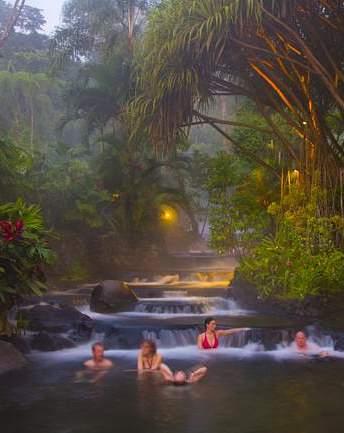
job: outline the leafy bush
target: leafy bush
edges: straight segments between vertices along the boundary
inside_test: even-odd
[[[8,203],[0,206],[0,311],[8,308],[15,302],[18,297],[25,295],[41,295],[46,288],[43,266],[52,263],[54,255],[47,245],[46,240],[48,233],[44,226],[40,208],[34,205],[27,205],[20,198],[14,203]]]
[[[309,243],[309,236],[305,236],[300,230],[287,221],[281,222],[275,238],[265,238],[259,246],[255,248],[251,255],[242,261],[239,271],[244,278],[256,285],[262,296],[273,296],[291,298],[303,298],[307,295],[315,295],[334,294],[344,291],[344,252],[335,248],[329,238],[327,228],[328,220],[319,218],[315,227],[313,237],[317,236],[317,248],[313,249],[315,244]]]
[[[221,152],[211,159],[209,166],[207,187],[209,194],[209,204],[210,246],[223,255],[233,250],[237,254],[245,254],[261,240],[267,232],[271,223],[271,219],[267,211],[267,207],[275,197],[275,190],[271,186],[273,182],[269,174],[259,168],[253,169],[237,157]]]

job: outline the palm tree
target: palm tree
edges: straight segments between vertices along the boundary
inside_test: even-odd
[[[3,48],[7,40],[11,34],[25,5],[25,0],[15,0],[14,4],[10,13],[4,25],[0,30],[0,48]]]
[[[51,48],[53,63],[53,67],[59,67],[69,60],[96,59],[105,54],[111,53],[118,45],[124,42],[128,50],[132,51],[135,37],[143,22],[147,9],[157,2],[156,1],[142,0],[69,0],[64,4],[63,15],[63,23],[61,27],[57,29],[53,38]]]
[[[240,144],[224,131],[223,125],[233,125],[233,122],[210,117],[207,113],[207,108],[215,99],[224,95],[242,95],[254,101],[267,123],[267,128],[282,146],[290,162],[290,167],[297,169],[308,193],[315,184],[326,187],[332,192],[323,211],[333,211],[338,207],[337,188],[344,187],[341,183],[344,160],[344,142],[333,134],[327,120],[328,113],[337,113],[344,120],[344,46],[343,42],[344,22],[344,4],[339,0],[281,0],[277,1],[261,0],[168,0],[152,14],[143,40],[142,51],[137,58],[138,94],[128,111],[137,127],[132,134],[145,128],[160,150],[165,153],[173,149],[181,130],[186,126],[204,123],[209,124],[232,143],[234,147],[240,148]],[[297,145],[287,139],[273,119],[272,113],[278,113],[298,138]],[[250,155],[262,164],[266,164],[256,155]],[[242,127],[255,128],[255,125],[241,124]]]

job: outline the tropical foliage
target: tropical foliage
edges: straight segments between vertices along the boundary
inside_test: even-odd
[[[44,226],[40,209],[34,205],[28,205],[19,199],[14,203],[10,203],[0,206],[0,310],[10,307],[20,296],[33,294],[40,295],[46,288],[44,270],[44,266],[52,263],[54,256],[46,242],[48,233]]]
[[[192,1],[168,0],[152,13],[137,55],[137,93],[128,110],[133,124],[132,138],[144,128],[160,154],[171,155],[181,134],[193,125],[208,124],[226,140],[234,155],[217,155],[209,169],[210,217],[213,246],[223,253],[234,248],[251,256],[243,262],[242,273],[257,284],[265,294],[280,293],[299,296],[319,290],[320,285],[311,279],[306,284],[298,274],[305,268],[311,276],[311,268],[304,261],[322,266],[319,257],[328,258],[321,285],[323,290],[332,290],[336,280],[329,276],[338,264],[343,246],[344,96],[343,46],[344,10],[342,2],[317,0],[307,1],[198,0]],[[251,102],[234,118],[209,114],[213,103],[231,95],[245,98]],[[300,252],[299,265],[287,268],[288,261],[281,259],[279,269],[270,265],[276,256],[287,257],[290,249]],[[273,238],[256,246],[269,231]],[[278,252],[273,258],[271,243],[278,246]],[[331,240],[331,252],[329,252],[326,238]],[[293,240],[282,241],[288,233]],[[330,227],[329,239],[323,234]],[[282,280],[287,272],[289,283]],[[276,274],[284,276],[276,282]]]
[[[210,225],[210,245],[221,254],[234,253],[242,257],[241,273],[266,295],[301,296],[326,290],[333,292],[341,286],[336,278],[341,276],[344,206],[344,93],[343,3],[336,0],[166,0],[162,1],[66,0],[60,25],[51,40],[41,32],[45,21],[42,12],[20,0],[13,5],[0,0],[0,16],[2,55],[0,61],[0,198],[3,203],[15,201],[19,197],[40,206],[47,225],[57,231],[65,248],[71,235],[85,242],[85,250],[90,251],[105,239],[112,239],[120,252],[164,248],[165,235],[172,226],[167,209],[185,217],[193,239]],[[5,216],[1,227],[4,247],[24,248],[30,225],[21,218]],[[71,266],[75,275],[86,275],[82,256]],[[36,232],[38,241],[46,235],[43,229]]]
[[[344,288],[343,280],[344,276],[344,252],[337,249],[333,246],[333,222],[326,219],[314,220],[313,227],[308,228],[306,237],[303,231],[297,230],[292,223],[285,221],[279,225],[276,236],[266,238],[253,250],[252,255],[243,260],[240,267],[240,273],[243,277],[256,285],[262,296],[274,296],[295,298],[302,298],[308,295],[331,295],[343,292]]]
[[[343,6],[341,2],[314,1],[296,1],[208,0],[185,1],[171,0],[165,2],[151,16],[141,51],[138,55],[139,93],[132,105],[130,111],[137,124],[137,131],[145,126],[152,138],[159,143],[162,150],[167,150],[173,146],[183,126],[201,122],[209,124],[230,141],[235,148],[241,146],[220,127],[233,124],[225,119],[211,119],[204,111],[216,97],[223,95],[243,95],[253,100],[275,138],[279,141],[293,168],[298,170],[309,194],[314,183],[324,186],[340,185],[344,156],[343,141],[332,133],[327,120],[330,113],[343,113],[344,106],[342,65],[344,54],[341,43],[343,36]],[[272,113],[278,113],[285,121],[298,139],[296,144],[286,138],[272,117]],[[323,212],[337,212],[339,203],[331,195],[335,189],[330,188],[328,199],[322,208]]]

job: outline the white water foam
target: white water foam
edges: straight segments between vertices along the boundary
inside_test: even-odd
[[[170,296],[161,298],[139,298],[138,302],[135,306],[133,311],[109,314],[102,314],[91,311],[89,307],[82,307],[78,308],[80,312],[87,315],[95,320],[108,321],[119,319],[125,317],[141,317],[165,319],[171,318],[196,316],[205,317],[210,315],[219,316],[246,316],[252,314],[252,311],[247,310],[240,308],[236,302],[230,299],[218,297],[188,297]]]
[[[234,359],[262,358],[266,357],[275,359],[277,361],[289,360],[298,361],[308,361],[319,355],[319,351],[328,353],[328,357],[342,359],[344,359],[344,352],[335,351],[333,346],[321,346],[317,351],[310,351],[305,355],[297,352],[293,344],[285,347],[280,347],[274,350],[265,350],[261,344],[253,343],[249,343],[242,347],[221,347],[211,350],[199,350],[196,345],[179,346],[170,348],[166,347],[159,348],[159,351],[166,361],[173,360],[186,360],[194,362],[204,362],[223,358]],[[61,363],[75,361],[82,361],[90,358],[92,343],[87,343],[74,348],[61,350],[56,352],[39,352],[35,351],[28,357],[34,360],[47,363]],[[114,360],[119,359],[136,360],[138,353],[138,349],[111,349],[106,351],[106,356]]]
[[[122,313],[122,315],[136,315],[152,317],[157,316],[160,318],[181,317],[197,315],[203,317],[208,315],[225,316],[240,316],[252,314],[250,311],[240,308],[236,302],[230,299],[218,297],[175,297],[169,296],[165,298],[140,298],[135,308],[135,311],[131,312]]]

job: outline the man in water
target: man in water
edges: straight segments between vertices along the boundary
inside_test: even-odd
[[[92,345],[92,359],[89,360],[84,363],[84,366],[89,369],[96,370],[107,370],[113,367],[113,364],[111,360],[105,358],[104,355],[104,346],[102,343],[98,342]]]
[[[296,351],[298,353],[301,355],[307,356],[312,355],[316,355],[320,357],[326,357],[329,355],[327,351],[322,351],[320,347],[316,344],[312,342],[309,342],[307,338],[305,333],[301,331],[299,331],[296,335],[294,340],[293,347]]]
[[[84,363],[85,370],[77,372],[75,378],[75,383],[84,383],[82,382],[94,383],[98,382],[100,379],[104,377],[113,366],[112,361],[104,357],[104,345],[99,342],[92,345],[92,358]]]
[[[207,367],[203,366],[197,367],[192,370],[190,374],[188,374],[183,371],[178,371],[174,373],[165,365],[161,365],[160,371],[166,383],[171,384],[177,386],[181,386],[195,383],[199,381],[206,375],[207,371]]]

